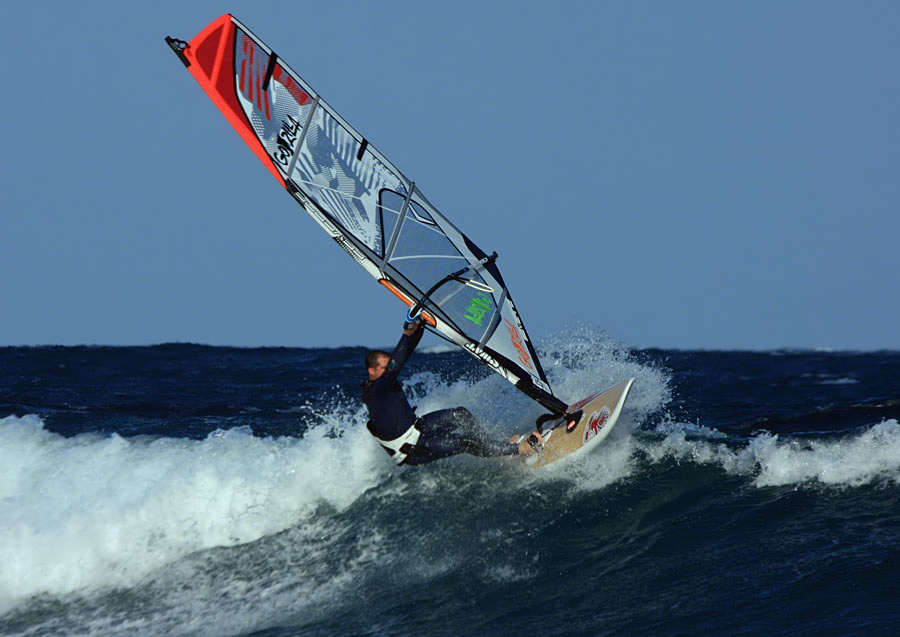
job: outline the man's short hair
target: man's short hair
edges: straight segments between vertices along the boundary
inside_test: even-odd
[[[365,361],[366,365],[366,369],[373,368],[375,367],[379,359],[383,356],[384,357],[390,358],[390,354],[382,350],[372,350],[367,353]]]

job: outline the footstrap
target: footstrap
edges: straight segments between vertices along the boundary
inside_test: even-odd
[[[578,424],[581,420],[583,415],[583,411],[579,409],[573,413],[565,415],[566,429],[566,433],[571,433],[576,428]]]
[[[539,433],[543,434],[543,427],[544,423],[551,421],[560,417],[556,414],[552,413],[547,413],[549,414],[544,414],[538,417],[535,422],[536,428]]]

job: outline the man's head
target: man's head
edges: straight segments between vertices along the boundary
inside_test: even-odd
[[[381,350],[372,350],[366,354],[366,366],[370,381],[377,380],[385,372],[391,356],[386,352]]]

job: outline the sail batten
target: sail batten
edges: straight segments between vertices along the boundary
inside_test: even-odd
[[[351,126],[273,51],[228,13],[210,24],[190,42],[176,50],[193,76],[269,170],[319,224],[355,261],[407,305],[423,307],[431,330],[463,348],[543,405],[559,414],[567,407],[553,393],[496,263],[429,202],[412,181],[408,179],[362,135]],[[452,277],[463,265],[466,276]]]

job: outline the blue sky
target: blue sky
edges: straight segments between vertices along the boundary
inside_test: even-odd
[[[0,345],[199,343],[290,346],[389,345],[397,338],[405,309],[350,260],[286,194],[230,127],[164,43],[166,34],[188,40],[220,14],[231,11],[274,49],[483,249],[501,254],[498,262],[533,338],[581,323],[596,326],[630,347],[900,349],[900,215],[900,73],[900,4],[892,2],[452,2],[201,2],[8,3],[0,29],[8,55],[0,116],[0,208]]]

